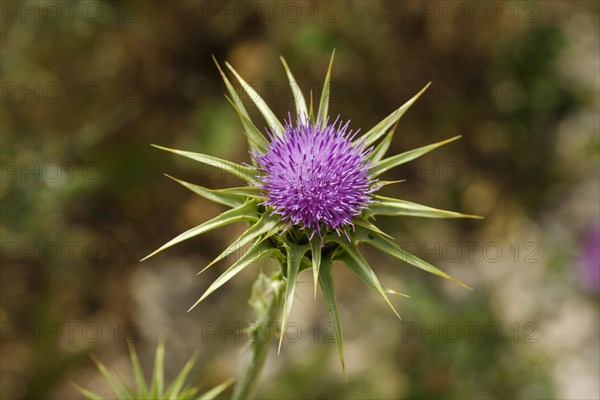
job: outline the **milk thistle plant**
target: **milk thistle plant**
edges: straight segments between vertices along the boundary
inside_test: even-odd
[[[258,314],[258,328],[276,320],[282,305],[279,351],[292,307],[298,275],[304,270],[312,270],[315,297],[318,285],[322,291],[334,329],[342,370],[345,375],[342,330],[335,293],[332,266],[334,261],[341,261],[369,287],[377,291],[394,313],[398,315],[387,294],[401,294],[383,286],[359,250],[358,243],[365,243],[415,267],[466,286],[434,266],[401,248],[372,222],[374,216],[404,216],[434,218],[478,218],[471,215],[437,209],[404,200],[376,195],[380,188],[393,182],[378,180],[384,172],[421,156],[460,137],[455,137],[386,158],[399,119],[427,88],[429,84],[403,105],[362,135],[349,129],[349,122],[329,116],[330,77],[334,56],[333,52],[326,75],[317,111],[313,110],[312,91],[308,105],[285,60],[281,58],[291,89],[295,96],[295,113],[282,123],[258,94],[236,71],[229,63],[225,64],[267,122],[266,137],[251,119],[240,96],[227,76],[215,60],[228,92],[228,99],[240,118],[249,145],[250,163],[242,165],[204,154],[155,146],[159,148],[218,168],[242,179],[246,184],[238,188],[211,189],[173,178],[177,182],[204,198],[228,206],[229,210],[179,235],[145,258],[150,257],[171,246],[211,230],[236,222],[246,221],[249,228],[215,259],[200,272],[204,271],[237,249],[245,246],[249,249],[213,282],[190,310],[256,260],[268,254],[279,262],[280,267],[271,277],[260,274],[254,287],[251,302]],[[253,397],[257,380],[270,346],[270,340],[263,335],[252,342],[252,353],[234,390],[234,398]]]
[[[165,386],[164,371],[164,362],[165,346],[162,337],[157,347],[153,372],[150,385],[147,384],[144,375],[135,347],[132,342],[128,342],[131,366],[135,381],[135,385],[128,385],[118,372],[111,372],[96,356],[92,357],[97,367],[114,392],[113,398],[121,400],[139,399],[166,400],[186,399],[205,400],[212,400],[225,390],[232,384],[231,379],[201,394],[199,386],[186,387],[186,380],[198,357],[197,353],[193,355],[169,386]],[[102,396],[74,384],[72,385],[86,398],[92,400],[103,400]]]

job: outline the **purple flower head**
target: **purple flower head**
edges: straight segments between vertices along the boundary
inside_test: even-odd
[[[600,231],[597,227],[589,230],[585,235],[582,250],[579,257],[579,278],[583,287],[591,291],[600,292]]]
[[[352,142],[357,132],[348,131],[349,122],[343,124],[337,117],[334,122],[323,127],[318,122],[315,126],[306,119],[302,122],[299,118],[293,127],[290,117],[286,122],[283,137],[271,135],[271,143],[264,154],[252,154],[259,165],[260,179],[258,186],[266,191],[266,200],[264,204],[275,208],[273,214],[281,214],[282,220],[309,231],[311,240],[315,233],[321,235],[330,229],[335,230],[339,235],[348,226],[353,226],[351,219],[360,213],[371,201],[370,193],[374,191],[373,180],[369,177],[368,170],[370,165],[367,156],[372,149],[366,149],[362,141]]]

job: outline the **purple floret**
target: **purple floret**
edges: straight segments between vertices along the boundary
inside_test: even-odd
[[[264,154],[253,155],[259,165],[260,179],[258,186],[266,191],[266,205],[274,207],[273,213],[282,215],[282,220],[307,230],[311,239],[316,232],[320,236],[330,229],[347,234],[345,227],[352,226],[352,218],[360,213],[371,201],[370,193],[375,190],[372,185],[373,181],[368,175],[369,161],[366,157],[372,149],[366,149],[361,141],[352,142],[356,134],[351,131],[347,131],[349,123],[342,124],[339,117],[332,123],[321,129],[320,124],[314,125],[307,120],[302,123],[299,119],[294,127],[290,120],[286,121],[285,131],[282,138],[272,135],[269,147]]]

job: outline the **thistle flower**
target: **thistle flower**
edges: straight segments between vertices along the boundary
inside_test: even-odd
[[[368,286],[376,290],[398,316],[387,294],[401,294],[383,286],[359,250],[358,243],[366,243],[410,265],[468,287],[434,266],[403,249],[370,221],[375,215],[435,218],[480,218],[475,216],[437,209],[399,199],[375,195],[378,189],[392,182],[378,181],[378,177],[386,171],[417,158],[460,137],[455,137],[396,155],[384,158],[393,138],[397,122],[427,88],[429,84],[403,105],[361,136],[348,130],[349,122],[343,123],[339,117],[332,122],[328,115],[330,78],[334,52],[325,79],[316,116],[313,112],[312,93],[309,108],[285,60],[281,58],[291,89],[295,93],[296,124],[290,116],[283,125],[259,95],[235,70],[229,63],[224,63],[267,121],[267,138],[253,123],[240,97],[216,60],[216,64],[228,90],[228,99],[239,116],[249,143],[252,165],[242,165],[208,155],[155,146],[159,148],[221,169],[237,176],[247,182],[247,186],[222,189],[210,189],[172,178],[198,195],[231,208],[218,216],[179,235],[145,258],[147,258],[173,245],[216,228],[235,222],[246,221],[250,227],[201,272],[242,246],[250,245],[249,249],[215,280],[190,310],[254,261],[268,254],[280,260],[284,283],[282,327],[286,326],[291,311],[298,274],[305,269],[313,269],[315,297],[317,284],[321,287],[334,329],[343,371],[344,365],[341,325],[335,295],[332,268],[333,261],[341,261]],[[281,329],[280,348],[285,329]]]
[[[347,132],[349,122],[343,125],[338,118],[332,123],[321,128],[320,124],[313,125],[306,116],[297,120],[296,126],[292,126],[291,119],[286,123],[283,139],[270,135],[271,142],[266,153],[254,156],[261,174],[258,178],[267,200],[262,204],[274,207],[273,213],[281,215],[283,221],[288,221],[288,228],[293,225],[307,231],[310,241],[316,232],[322,239],[322,233],[333,230],[339,233],[348,226],[352,226],[352,218],[358,215],[371,201],[369,194],[375,190],[368,175],[369,161],[363,143],[353,143],[352,139],[357,133]]]

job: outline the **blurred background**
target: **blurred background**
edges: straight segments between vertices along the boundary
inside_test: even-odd
[[[259,390],[259,398],[397,399],[401,398],[596,399],[600,397],[599,261],[600,223],[599,198],[600,15],[598,1],[426,1],[189,1],[2,1],[1,219],[1,332],[0,397],[8,399],[79,398],[71,382],[111,397],[110,389],[88,356],[93,353],[130,380],[126,340],[133,339],[149,376],[159,334],[166,338],[167,377],[172,377],[195,350],[201,355],[189,381],[210,387],[236,375],[249,343],[242,329],[255,318],[248,303],[252,282],[265,265],[250,267],[190,313],[185,312],[231,260],[226,260],[199,277],[194,276],[245,228],[240,224],[211,232],[172,248],[141,264],[138,260],[176,235],[224,211],[164,177],[163,173],[215,189],[240,183],[214,170],[150,147],[150,142],[244,162],[250,160],[239,120],[224,97],[225,88],[211,57],[232,63],[283,120],[294,106],[278,55],[284,55],[307,97],[311,88],[317,102],[331,52],[335,48],[330,112],[351,121],[351,128],[366,131],[432,81],[432,86],[402,119],[390,152],[396,153],[461,134],[464,138],[385,175],[385,179],[406,179],[405,183],[384,188],[382,193],[437,207],[485,216],[485,220],[427,220],[411,218],[380,218],[377,223],[403,246],[474,287],[472,292],[409,267],[368,248],[363,250],[384,284],[412,296],[393,300],[403,318],[399,322],[380,298],[341,265],[333,269],[344,330],[348,381],[344,382],[322,295],[312,298],[312,275],[302,273],[282,355],[270,354]],[[264,124],[249,101],[248,110]]]

